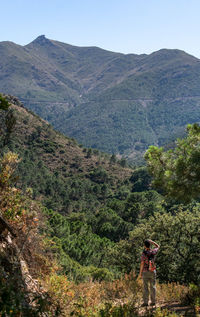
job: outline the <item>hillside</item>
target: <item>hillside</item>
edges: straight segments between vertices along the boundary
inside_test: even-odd
[[[29,44],[23,47],[10,42],[0,42],[1,61],[0,91],[18,96],[24,103],[26,107],[32,110],[48,121],[58,130],[67,135],[75,138],[85,146],[96,148],[111,153],[122,154],[133,159],[145,151],[150,144],[162,145],[172,141],[178,136],[183,135],[186,124],[200,121],[200,112],[199,108],[200,98],[200,64],[198,59],[182,51],[162,49],[149,55],[121,54],[108,51],[95,47],[78,47],[48,39],[44,36],[40,36]]]
[[[63,270],[72,277],[78,280],[93,274],[98,274],[98,268],[104,257],[103,269],[112,265],[107,263],[109,255],[107,248],[113,246],[116,241],[127,236],[133,225],[119,215],[111,206],[111,201],[122,197],[126,198],[134,183],[130,179],[133,172],[130,168],[122,167],[126,164],[124,160],[117,161],[115,157],[98,151],[84,148],[78,145],[75,140],[69,138],[57,132],[46,122],[25,108],[17,98],[10,96],[6,96],[11,104],[8,110],[0,110],[0,117],[1,126],[0,141],[1,156],[9,151],[16,153],[19,157],[14,180],[17,187],[22,189],[24,193],[42,205],[43,217],[48,218],[48,225],[44,232],[52,236],[58,249],[58,254],[61,259]],[[11,113],[15,118],[16,123],[7,137],[6,131],[5,118],[12,118]],[[106,276],[113,273],[106,271],[101,271]]]
[[[180,204],[176,201],[167,199],[150,187],[151,178],[145,168],[134,170],[122,167],[124,160],[117,161],[116,157],[81,147],[72,139],[66,137],[57,132],[46,122],[25,108],[17,98],[7,95],[10,105],[0,96],[0,221],[0,260],[1,264],[0,277],[0,311],[9,316],[39,316],[43,313],[49,313],[53,316],[99,316],[157,316],[176,316],[175,311],[194,314],[199,311],[199,289],[196,282],[199,277],[199,230],[200,206],[197,201],[187,205]],[[160,244],[161,248],[156,259],[159,283],[157,289],[157,304],[161,309],[152,308],[145,310],[140,307],[142,298],[140,281],[136,279],[144,240],[151,237]],[[189,126],[194,133],[178,143],[187,154],[194,158],[188,162],[196,171],[199,161],[198,144],[200,129],[199,125]],[[149,163],[160,178],[162,174],[155,156],[151,156]],[[164,161],[170,156],[155,147],[150,147],[149,151],[160,151]],[[195,183],[191,181],[191,171],[189,170],[188,179],[190,186],[196,189]],[[166,176],[159,186],[161,190],[167,180]],[[185,168],[182,186],[186,186]],[[182,159],[181,152],[177,151],[178,158]],[[181,173],[180,163],[176,170]]]
[[[73,211],[74,208],[79,211],[89,207],[92,209],[102,205],[106,197],[114,195],[127,180],[128,182],[132,172],[131,168],[121,167],[127,163],[123,160],[118,160],[113,156],[94,150],[85,148],[81,146],[73,139],[67,137],[55,131],[48,123],[25,108],[21,102],[16,98],[11,96],[7,96],[8,100],[12,103],[9,109],[14,114],[16,121],[14,128],[7,143],[4,147],[4,151],[11,150],[19,154],[20,160],[18,171],[20,174],[19,185],[23,188],[32,187],[34,196],[41,199],[45,198],[49,207],[65,212]],[[4,118],[1,115],[0,120]],[[75,191],[78,190],[78,195]]]
[[[109,278],[113,275],[118,276],[123,269],[123,265],[115,266],[115,252],[112,248],[122,239],[126,239],[136,223],[142,218],[148,218],[154,211],[162,209],[162,196],[150,189],[150,177],[144,169],[134,172],[131,168],[124,167],[126,164],[125,160],[119,160],[115,157],[98,151],[81,147],[75,141],[57,132],[46,122],[25,108],[17,98],[10,96],[6,96],[11,104],[8,110],[0,110],[1,131],[0,142],[1,156],[9,151],[17,153],[19,157],[16,173],[15,184],[36,201],[41,203],[45,217],[47,217],[49,226],[46,230],[55,240],[61,259],[63,270],[75,279],[80,280],[89,275],[95,276],[99,274]],[[15,118],[16,122],[8,136],[5,132],[7,126],[4,127],[5,116],[12,118],[11,113]],[[149,190],[142,194],[141,190]]]

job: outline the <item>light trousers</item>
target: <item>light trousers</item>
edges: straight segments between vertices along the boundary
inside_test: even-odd
[[[144,304],[148,305],[149,297],[149,293],[150,295],[151,303],[154,304],[155,304],[156,298],[156,272],[147,271],[142,273],[143,283],[143,298]],[[150,288],[150,293],[149,291]]]

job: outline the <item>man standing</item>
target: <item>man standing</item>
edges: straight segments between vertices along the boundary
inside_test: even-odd
[[[139,278],[143,277],[143,307],[147,307],[148,306],[149,296],[149,284],[150,286],[150,295],[151,301],[150,306],[154,306],[156,302],[156,275],[155,260],[155,256],[157,253],[160,247],[157,243],[151,240],[145,240],[144,243],[144,250],[141,257],[141,262],[140,269]],[[150,246],[151,244],[155,246],[155,248],[151,250]]]

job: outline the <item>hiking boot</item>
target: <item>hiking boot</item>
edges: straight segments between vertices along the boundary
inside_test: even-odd
[[[149,305],[146,303],[144,303],[140,306],[143,307],[147,307]]]
[[[157,304],[155,303],[150,303],[150,306],[155,306]]]

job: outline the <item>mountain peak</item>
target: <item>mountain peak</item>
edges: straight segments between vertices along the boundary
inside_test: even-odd
[[[164,59],[175,59],[177,58],[183,61],[183,60],[188,59],[192,62],[192,61],[196,61],[199,59],[189,54],[182,50],[176,49],[167,49],[163,48],[165,49],[161,49],[150,54],[149,56],[156,57],[156,58],[161,57]]]
[[[41,35],[39,36],[29,44],[27,45],[36,45],[34,44],[38,45],[43,46],[49,45],[53,45],[52,44],[51,40],[48,39],[44,36],[46,35]]]
[[[39,36],[34,40],[37,41],[42,41],[46,40],[46,39],[45,35],[41,35]]]

